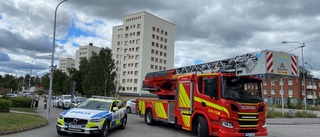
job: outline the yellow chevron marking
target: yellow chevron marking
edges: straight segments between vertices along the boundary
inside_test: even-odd
[[[166,112],[164,108],[163,103],[159,102],[155,102],[155,106],[154,104],[155,108],[156,114],[159,118],[163,118],[167,119],[168,118]]]
[[[179,95],[181,95],[180,98],[181,96],[183,100],[185,104],[185,106],[183,107],[190,108],[190,100],[187,93],[186,92],[186,91],[182,83],[180,83],[179,88],[180,88]]]
[[[214,108],[224,112],[227,113],[228,117],[230,117],[229,111],[224,107],[220,105],[216,104],[206,100],[202,99],[198,97],[194,97],[194,100],[197,102],[201,103],[202,102],[206,103],[206,105],[207,105]]]
[[[140,100],[139,101],[139,108],[141,112],[141,114],[143,114],[144,116],[145,112],[145,102]]]

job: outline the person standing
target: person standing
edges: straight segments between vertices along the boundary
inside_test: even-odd
[[[46,109],[47,105],[47,97],[45,95],[44,99],[43,103],[44,101],[44,109]]]
[[[38,105],[40,96],[37,94],[35,96],[35,108],[38,108]]]

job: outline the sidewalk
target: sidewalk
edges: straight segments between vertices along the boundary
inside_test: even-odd
[[[312,124],[320,124],[320,118],[267,118],[267,124],[272,125],[295,125]]]

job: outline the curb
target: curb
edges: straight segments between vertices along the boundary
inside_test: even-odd
[[[0,135],[6,135],[15,133],[22,132],[34,129],[43,127],[49,124],[47,123],[49,122],[45,122],[44,124],[32,126],[20,129],[17,129],[5,131],[0,131]]]

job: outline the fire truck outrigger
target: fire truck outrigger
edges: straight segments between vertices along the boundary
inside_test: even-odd
[[[145,121],[148,125],[152,125],[158,121],[175,124],[175,126],[196,133],[198,137],[219,136],[268,136],[266,121],[266,105],[264,102],[262,94],[262,80],[267,77],[277,77],[298,76],[297,56],[286,53],[267,50],[238,56],[233,58],[190,66],[155,72],[151,72],[146,74],[143,84],[142,89],[158,95],[158,99],[148,99],[138,98],[136,101],[136,109],[140,117],[144,117]]]

